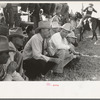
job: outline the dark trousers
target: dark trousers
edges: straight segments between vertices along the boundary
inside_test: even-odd
[[[41,74],[45,75],[50,69],[52,69],[55,64],[56,63],[50,62],[46,62],[42,60],[37,60],[33,58],[25,60],[23,62],[23,67],[26,72],[25,71],[26,76],[30,79],[34,79]]]

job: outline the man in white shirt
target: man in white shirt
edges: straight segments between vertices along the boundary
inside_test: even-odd
[[[46,56],[46,53],[43,51],[46,51],[47,48],[46,41],[47,38],[50,37],[50,28],[51,30],[50,22],[48,21],[40,21],[38,24],[38,29],[37,27],[36,32],[38,33],[33,36],[32,37],[27,43],[25,46],[24,51],[23,49],[23,53],[24,63],[23,61],[24,66],[23,66],[26,71],[26,74],[29,78],[31,80],[35,79],[36,77],[42,74],[45,75],[51,67],[52,66],[48,66],[51,65],[47,63],[51,63],[52,61],[53,65],[60,63],[60,59],[56,58],[54,58]]]
[[[59,63],[61,64],[55,65],[55,66],[53,70],[54,74],[59,74],[59,75],[63,73],[63,69],[65,65],[69,63],[73,58],[74,57],[73,53],[70,54],[69,50],[71,49],[69,45],[68,46],[68,42],[66,38],[66,37],[71,31],[71,25],[70,27],[69,23],[64,24],[61,28],[61,31],[57,33],[56,33],[53,35],[52,36],[50,40],[48,42],[48,51],[51,56],[55,56],[63,60]]]

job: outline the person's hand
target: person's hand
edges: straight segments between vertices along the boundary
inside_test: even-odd
[[[7,70],[7,74],[14,74],[12,73],[16,70],[17,66],[17,63],[14,61],[13,61],[8,65]]]

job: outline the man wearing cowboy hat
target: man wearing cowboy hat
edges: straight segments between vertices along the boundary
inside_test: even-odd
[[[16,70],[12,75],[14,81],[24,81],[23,76],[22,78],[23,72],[23,64],[22,66],[23,62],[22,64],[23,60],[22,54],[17,50],[22,46],[23,46],[24,39],[25,35],[24,37],[23,32],[21,28],[20,27],[16,27],[11,29],[10,28],[8,37],[9,39],[9,45],[12,49],[13,48],[14,51],[17,51],[15,53],[11,52],[13,53],[8,53],[10,54],[10,58],[8,60],[7,64],[9,64],[9,62],[14,61],[18,62],[17,63],[17,69]]]
[[[8,34],[9,41],[13,42],[13,43],[16,48],[17,49],[18,49],[23,46],[23,42],[25,42],[23,40],[25,36],[23,33],[22,28],[20,27],[17,27],[9,29],[9,36]]]
[[[73,54],[71,54],[69,53],[70,47],[68,44],[68,42],[66,38],[66,37],[71,31],[71,25],[70,27],[69,23],[64,24],[61,28],[61,31],[56,33],[53,35],[52,36],[48,43],[49,44],[48,47],[48,51],[51,56],[56,56],[61,59],[63,60],[59,63],[61,64],[55,65],[55,66],[53,70],[54,75],[57,75],[60,76],[58,75],[62,76],[63,74],[63,70],[64,66],[70,62],[73,58],[74,57]]]
[[[77,39],[77,37],[76,37],[74,32],[72,30],[71,33],[66,36],[68,37],[66,37],[68,41],[68,42],[72,44],[76,47],[78,46]]]
[[[11,61],[9,65],[6,67],[6,64],[10,56],[9,57],[9,52],[16,52],[11,48],[9,47],[8,40],[6,36],[0,35],[0,81],[12,81],[12,75],[14,71],[15,71],[17,67],[17,63],[13,61]]]
[[[38,76],[42,74],[43,74],[42,76],[46,74],[46,73],[49,69],[50,67],[51,69],[51,66],[47,66],[47,64],[50,65],[47,63],[54,62],[54,64],[59,63],[60,63],[60,59],[56,58],[54,58],[46,56],[46,53],[45,52],[47,47],[46,42],[46,40],[49,36],[50,38],[50,32],[51,26],[49,21],[40,21],[38,24],[38,29],[37,27],[36,32],[38,33],[33,36],[32,37],[27,43],[25,46],[24,51],[23,49],[24,67],[25,71],[26,69],[26,74],[29,78],[30,80],[36,78],[36,76]]]

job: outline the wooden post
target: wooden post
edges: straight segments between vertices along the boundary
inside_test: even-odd
[[[84,6],[82,2],[82,7],[81,11],[82,17],[84,14],[83,12]]]

